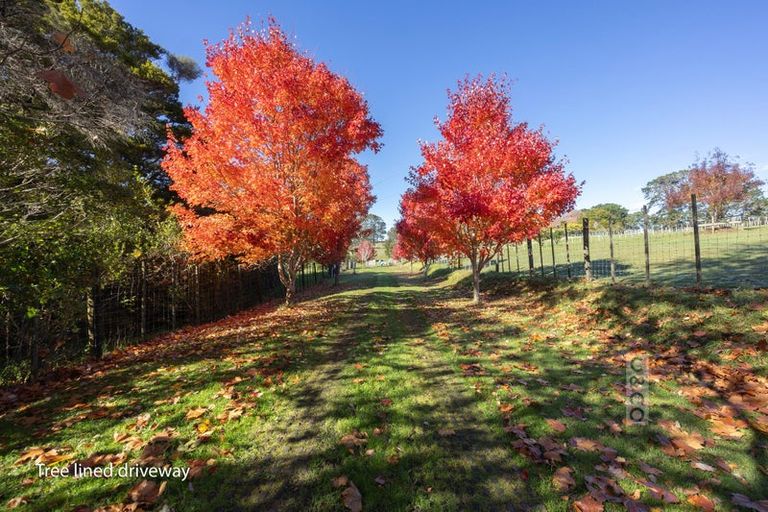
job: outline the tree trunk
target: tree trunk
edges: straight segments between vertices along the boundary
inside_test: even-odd
[[[96,358],[100,358],[103,352],[101,336],[99,334],[97,327],[97,315],[95,299],[97,291],[95,286],[93,287],[89,287],[86,293],[86,307],[87,335],[88,343],[87,347],[90,354]]]
[[[286,290],[285,295],[285,304],[288,306],[292,305],[296,290],[296,275],[298,270],[299,264],[298,258],[293,254],[291,254],[278,256],[278,274],[280,279]]]
[[[5,317],[5,323],[4,327],[5,333],[5,359],[6,363],[10,362],[11,354],[11,320],[10,303],[9,308],[6,312]]]
[[[140,339],[145,340],[147,333],[147,304],[148,300],[147,295],[147,283],[146,260],[142,259],[140,264],[141,276],[141,287],[140,310]]]
[[[473,291],[473,304],[478,305],[481,303],[480,290],[480,270],[477,260],[474,258],[470,260],[471,264],[472,271]]]
[[[39,358],[39,348],[40,326],[40,312],[32,318],[31,335],[29,349],[31,373],[31,381],[36,383],[39,372],[40,365]]]
[[[424,261],[426,262],[423,262],[423,267],[424,279],[427,279],[430,265],[428,261]]]

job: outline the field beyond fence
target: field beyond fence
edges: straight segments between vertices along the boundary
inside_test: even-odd
[[[588,220],[584,225],[566,224],[557,229],[543,231],[539,237],[530,241],[530,259],[528,243],[505,246],[491,265],[503,272],[514,272],[523,275],[541,275],[560,278],[586,277],[591,270],[591,278],[643,283],[647,279],[654,284],[676,286],[696,286],[735,288],[768,288],[768,219],[761,217],[697,226],[693,224],[672,229],[644,229],[614,232],[606,229],[592,229]],[[697,281],[696,233],[698,229],[700,281]],[[589,265],[585,264],[585,237],[588,242]]]

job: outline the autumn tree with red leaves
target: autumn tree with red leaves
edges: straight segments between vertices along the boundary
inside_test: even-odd
[[[580,188],[572,175],[565,172],[562,162],[556,160],[553,152],[554,144],[546,138],[541,129],[532,131],[525,123],[512,123],[507,80],[479,77],[460,81],[457,90],[449,93],[448,117],[445,122],[435,121],[442,139],[436,143],[421,143],[423,163],[411,171],[410,180],[412,187],[404,199],[410,194],[423,204],[419,210],[420,224],[425,226],[444,252],[458,252],[470,260],[473,278],[474,303],[480,303],[480,271],[507,243],[515,243],[534,236],[555,218],[573,207]],[[409,224],[409,209],[403,209],[403,223]]]
[[[207,65],[217,79],[207,82],[209,102],[204,111],[188,107],[185,112],[193,127],[193,134],[181,145],[170,135],[164,166],[184,204],[173,207],[184,230],[186,249],[201,259],[217,259],[231,256],[250,264],[276,259],[280,278],[286,289],[286,303],[290,303],[295,291],[296,275],[302,264],[310,258],[329,260],[342,257],[373,200],[366,168],[353,159],[353,155],[368,149],[377,151],[382,128],[370,118],[367,103],[348,81],[300,52],[288,39],[273,19],[264,30],[252,30],[247,22],[220,44],[207,46]]]
[[[356,249],[356,253],[358,260],[364,263],[373,259],[375,253],[375,249],[373,245],[370,241],[363,239],[358,245]]]
[[[433,189],[422,187],[406,191],[401,198],[400,207],[401,218],[396,225],[398,254],[403,258],[411,261],[415,260],[422,263],[422,268],[425,278],[428,274],[430,263],[441,255],[441,244],[434,229],[433,217],[439,213],[433,210],[437,202],[423,194],[433,192]]]
[[[704,158],[692,165],[684,179],[679,182],[675,190],[668,197],[668,207],[672,208],[682,206],[686,206],[690,203],[691,193],[697,194],[697,200],[704,208],[714,229],[714,224],[731,214],[736,213],[747,205],[751,199],[762,199],[761,187],[764,183],[756,177],[752,169],[737,162],[732,161],[728,155],[717,148],[708,157]]]

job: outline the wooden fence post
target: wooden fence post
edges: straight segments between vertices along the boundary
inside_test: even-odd
[[[31,333],[29,349],[31,372],[31,381],[36,383],[40,367],[39,356],[39,348],[41,332],[40,325],[40,311],[31,320]]]
[[[201,321],[201,307],[199,277],[199,264],[194,264],[194,290],[195,312],[195,320],[198,325]]]
[[[537,238],[539,248],[540,258],[540,270],[542,277],[545,274],[543,260],[543,249],[541,236],[541,232],[539,232]]]
[[[147,294],[146,271],[146,260],[142,258],[140,265],[141,292],[140,307],[140,339],[145,339],[147,332]]]
[[[564,229],[565,240],[566,252],[566,256],[567,274],[569,281],[572,276],[571,265],[570,254],[569,241],[567,221],[563,223]]]
[[[554,228],[550,227],[550,238],[551,248],[552,260],[553,272],[553,276],[556,281],[557,278],[557,270],[555,256],[554,238],[553,233],[553,229]]]
[[[520,272],[520,268],[519,253],[519,247],[517,243],[515,244],[516,264],[517,273],[519,276]]]
[[[701,258],[700,243],[698,219],[697,204],[697,198],[696,194],[691,194],[691,203],[693,227],[694,239],[695,258],[696,280],[696,285],[701,286],[702,277],[701,272]]]
[[[527,240],[528,259],[529,267],[529,276],[532,276],[534,271],[534,261],[533,254],[532,241],[529,237]]]
[[[645,268],[645,283],[648,287],[650,284],[650,265],[649,242],[649,237],[648,230],[649,226],[648,217],[648,210],[647,206],[643,206],[643,220],[644,242]]]
[[[583,255],[584,261],[585,277],[587,281],[591,281],[592,277],[591,260],[590,254],[589,237],[589,219],[584,217],[583,222]]]
[[[615,264],[614,253],[613,233],[612,226],[612,220],[609,220],[608,225],[609,242],[610,256],[610,270],[612,284],[616,282]]]
[[[177,265],[174,259],[171,264],[172,283],[170,293],[170,301],[171,329],[174,330],[176,329],[177,316],[177,306],[178,282],[178,272]]]

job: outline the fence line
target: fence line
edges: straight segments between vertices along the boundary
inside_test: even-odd
[[[649,224],[646,209],[641,229],[622,229],[611,222],[598,228],[593,223],[594,219],[583,219],[580,227],[573,223],[564,223],[534,238],[503,247],[492,264],[497,265],[506,272],[526,276],[544,275],[555,279],[609,279],[613,282],[626,282],[678,286],[704,286],[730,288],[768,288],[768,217],[759,217],[700,223],[697,200],[693,197],[690,205],[691,223],[674,228],[654,228]]]
[[[196,264],[181,258],[169,259],[141,259],[118,280],[101,288],[83,292],[82,296],[70,298],[48,306],[43,314],[30,317],[26,313],[28,305],[14,302],[12,296],[0,297],[0,311],[3,317],[1,339],[3,350],[1,370],[20,364],[23,372],[34,373],[39,368],[78,358],[90,351],[93,355],[145,339],[152,335],[185,326],[213,321],[254,306],[283,296],[284,288],[279,279],[276,264],[272,262],[258,267],[247,267],[230,261]],[[313,262],[304,265],[297,277],[297,290],[300,291],[321,281],[327,274],[326,268]],[[0,382],[20,376],[0,373]]]

